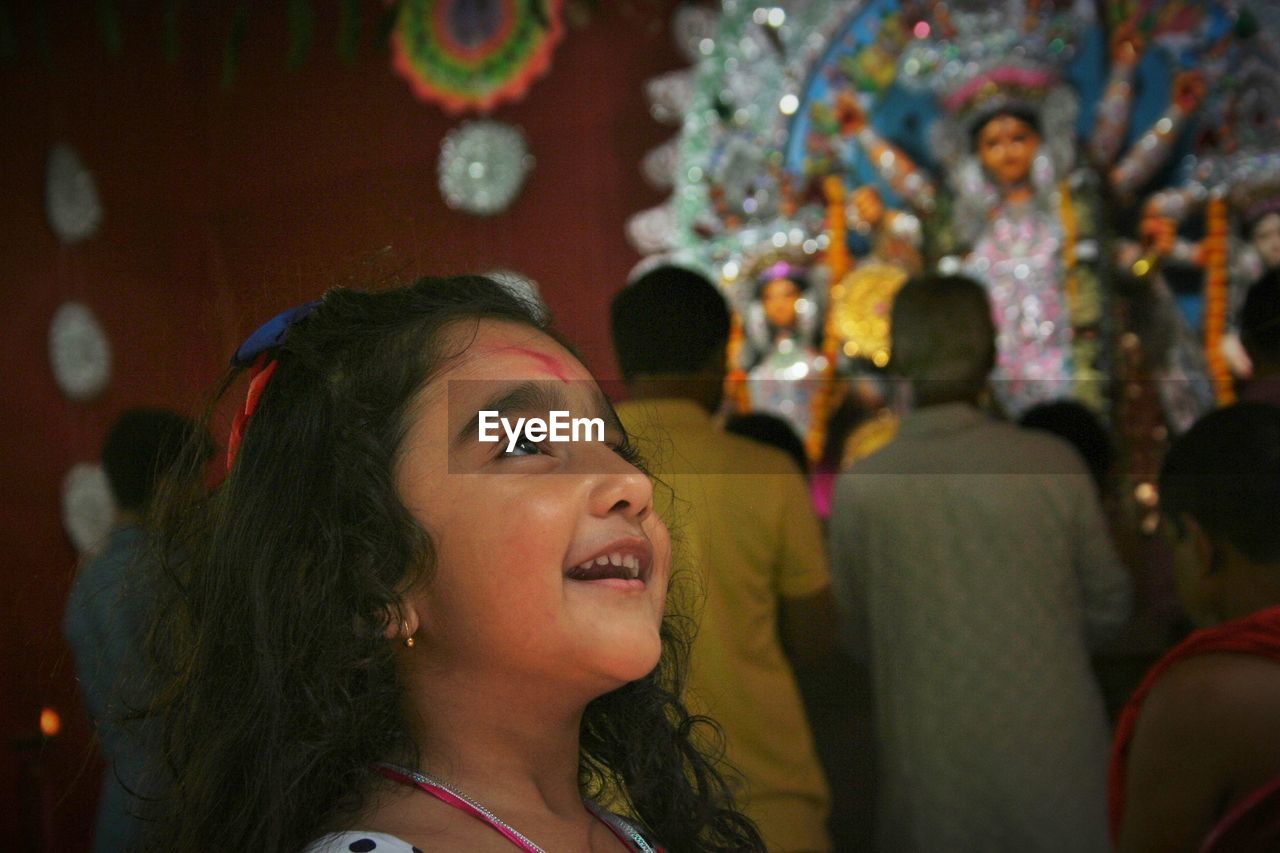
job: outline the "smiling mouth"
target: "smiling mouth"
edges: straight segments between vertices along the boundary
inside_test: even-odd
[[[642,585],[646,582],[650,571],[651,559],[647,542],[642,546],[631,544],[623,548],[614,548],[605,551],[568,569],[565,574],[566,579],[583,582],[620,581],[627,582],[627,586]]]

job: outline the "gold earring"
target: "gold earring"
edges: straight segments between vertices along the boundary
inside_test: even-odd
[[[402,633],[404,646],[408,648],[413,648],[415,644],[415,640],[412,634],[409,633],[407,619],[402,619]]]

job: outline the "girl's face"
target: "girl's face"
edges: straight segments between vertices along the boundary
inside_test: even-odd
[[[1253,227],[1250,235],[1252,243],[1259,255],[1265,268],[1269,269],[1280,267],[1280,213],[1269,213],[1261,218]]]
[[[657,663],[662,649],[659,634],[670,567],[668,530],[653,509],[650,479],[615,451],[623,436],[616,417],[595,381],[579,361],[545,334],[516,324],[487,320],[457,328],[454,339],[469,346],[426,387],[416,402],[396,470],[397,487],[402,502],[437,545],[435,573],[405,598],[418,617],[416,651],[429,667],[465,675],[469,684],[480,684],[486,675],[560,691],[576,687],[594,696],[646,675]],[[480,411],[497,411],[513,428],[519,418],[550,418],[550,410],[567,411],[570,418],[600,418],[604,423],[604,440],[554,441],[519,437],[510,450],[503,426],[496,427],[498,442],[481,441]]]
[[[1040,136],[1027,122],[1010,115],[998,115],[986,123],[978,133],[976,140],[977,156],[987,172],[1000,186],[1012,186],[1026,182],[1030,173],[1032,164],[1040,145]]]

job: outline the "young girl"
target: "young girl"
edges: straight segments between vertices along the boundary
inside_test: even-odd
[[[663,616],[671,561],[670,536],[653,509],[651,482],[635,463],[613,411],[581,362],[541,327],[532,308],[490,280],[464,276],[376,294],[337,289],[264,325],[238,350],[222,393],[248,372],[248,388],[230,432],[227,479],[205,499],[194,475],[185,495],[173,494],[164,517],[169,573],[178,593],[154,636],[170,680],[162,713],[173,788],[155,842],[163,850],[398,851],[763,850],[754,826],[735,810],[719,773],[701,750],[703,720],[689,717],[679,698],[687,636],[673,616]],[[604,423],[603,441],[585,429],[572,441],[555,441],[532,430],[486,442],[482,412],[496,412],[509,426],[555,411]],[[604,796],[626,819],[595,804]]]

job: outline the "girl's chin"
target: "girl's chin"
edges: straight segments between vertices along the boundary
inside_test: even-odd
[[[640,648],[638,644],[630,648],[623,654],[602,663],[600,670],[612,684],[605,693],[631,682],[639,680],[650,674],[658,664],[661,656],[661,642],[655,642],[652,648]]]

